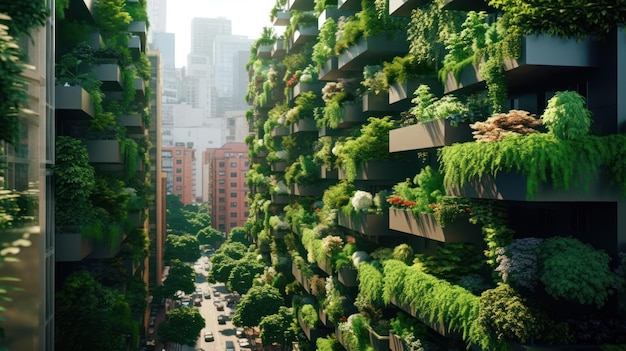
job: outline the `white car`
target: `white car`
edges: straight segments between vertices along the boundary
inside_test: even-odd
[[[247,348],[251,346],[247,338],[239,338],[238,340],[239,346],[243,348]]]

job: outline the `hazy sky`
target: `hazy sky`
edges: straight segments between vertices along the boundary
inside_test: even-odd
[[[232,21],[232,34],[247,36],[251,38],[258,38],[262,32],[262,28],[271,26],[270,19],[270,12],[277,0],[167,0],[167,18],[166,31],[176,34],[176,67],[181,67],[186,64],[187,55],[190,51],[190,42],[191,20],[195,17],[215,18],[220,17],[226,17]]]

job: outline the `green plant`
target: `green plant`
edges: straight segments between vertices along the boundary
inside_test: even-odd
[[[311,304],[306,304],[301,307],[300,312],[300,317],[303,321],[306,326],[310,328],[314,328],[316,324],[319,320],[318,314],[316,308]]]
[[[379,94],[379,93],[388,91],[389,87],[385,74],[381,65],[366,65],[363,69],[363,79],[361,83],[365,88],[367,93]]]
[[[476,272],[483,267],[484,263],[479,250],[473,244],[459,243],[446,243],[439,246],[434,254],[430,255],[422,254],[416,254],[415,265],[425,272],[439,278],[451,281],[456,281],[462,276]]]
[[[423,123],[435,120],[446,119],[450,121],[451,125],[455,126],[459,123],[469,120],[470,113],[469,109],[453,95],[447,95],[438,100],[431,92],[429,85],[420,85],[414,93],[415,97],[410,101],[416,105],[409,110],[409,113],[415,115],[417,122]]]
[[[384,275],[380,270],[373,265],[367,262],[363,262],[358,265],[359,295],[360,296],[374,306],[382,306],[383,302],[383,281]]]
[[[408,179],[393,186],[392,191],[392,197],[388,198],[388,202],[395,208],[410,208],[414,214],[425,213],[432,213],[434,209],[432,205],[438,203],[440,199],[445,193],[445,189],[443,185],[443,176],[431,167],[426,165],[412,180]],[[403,202],[399,206],[396,198],[400,198]]]
[[[345,180],[338,183],[327,188],[324,192],[322,200],[325,208],[338,210],[349,203],[350,199],[356,190],[355,184]]]
[[[324,65],[329,58],[333,56],[333,50],[336,43],[336,33],[338,28],[337,23],[333,18],[328,18],[323,24],[319,31],[318,40],[313,46],[312,60],[316,65],[318,69]]]
[[[344,103],[349,103],[355,100],[354,94],[355,88],[348,80],[341,80],[337,82],[328,82],[322,89],[322,100],[326,103],[321,113],[316,113],[317,127],[324,127],[337,128],[343,117]]]
[[[541,117],[544,125],[548,128],[549,132],[553,134],[560,139],[574,140],[588,136],[591,123],[591,112],[585,108],[585,99],[580,95],[573,91],[561,91],[556,93],[549,101],[545,110]]]
[[[314,92],[310,91],[300,94],[295,100],[295,106],[287,111],[285,115],[286,124],[292,124],[296,123],[301,120],[312,120],[314,117],[314,109],[316,105],[319,98]]]

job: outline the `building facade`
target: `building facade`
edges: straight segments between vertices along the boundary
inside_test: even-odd
[[[162,148],[163,166],[163,172],[167,172],[167,194],[176,194],[184,205],[195,203],[196,173],[196,161],[195,150],[192,143],[185,144],[183,143],[177,143],[173,146],[165,146]]]

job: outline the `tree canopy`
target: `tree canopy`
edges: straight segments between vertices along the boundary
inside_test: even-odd
[[[180,235],[170,234],[166,236],[164,259],[167,260],[172,260],[177,259],[186,262],[194,262],[198,260],[201,255],[198,241],[195,236],[187,234]]]
[[[252,286],[256,276],[263,273],[265,267],[263,263],[257,259],[256,254],[252,253],[249,253],[240,260],[236,261],[229,275],[226,285],[230,291],[236,291],[244,295]]]
[[[167,297],[172,297],[178,290],[184,291],[187,295],[195,291],[195,287],[194,283],[195,279],[195,273],[192,267],[185,264],[178,260],[171,260],[170,267],[167,277],[163,283],[163,294]]]
[[[200,245],[205,245],[207,244],[213,246],[211,247],[216,247],[224,241],[224,237],[221,232],[209,226],[201,229],[197,232],[197,239]]]
[[[263,317],[259,325],[260,329],[260,335],[263,345],[271,345],[275,344],[286,345],[295,340],[296,332],[297,328],[295,328],[295,316],[292,308],[281,306],[277,314],[270,315]]]
[[[284,305],[284,300],[277,288],[267,285],[254,286],[242,297],[234,314],[232,320],[233,325],[237,326],[250,327],[257,326],[265,316],[278,313],[280,307]]]
[[[182,306],[168,311],[163,322],[159,326],[157,331],[160,341],[166,344],[170,342],[191,346],[195,346],[197,340],[202,330],[205,326],[205,320],[202,316],[197,308],[193,307]]]

